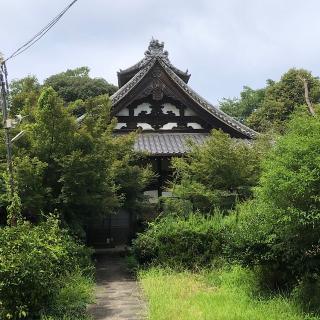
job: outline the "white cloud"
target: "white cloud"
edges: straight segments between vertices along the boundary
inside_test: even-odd
[[[320,2],[316,0],[301,1],[297,0],[270,0],[266,1],[248,0],[200,0],[196,1],[168,0],[159,1],[151,0],[120,0],[116,1],[96,0],[87,1],[79,0],[54,28],[38,43],[28,51],[10,62],[8,66],[11,78],[23,77],[28,74],[34,74],[43,79],[54,73],[86,64],[91,68],[93,76],[101,76],[115,83],[117,70],[128,67],[141,59],[152,36],[164,41],[172,62],[181,69],[188,69],[192,73],[191,84],[199,93],[214,103],[223,97],[232,97],[238,95],[243,85],[262,87],[268,78],[278,79],[282,73],[291,67],[303,67],[319,74],[319,64],[318,60],[320,47],[319,39],[320,21],[317,16],[320,9]],[[7,55],[28,39],[70,2],[66,0],[47,1],[39,0],[12,0],[1,3],[2,23],[6,30],[2,35],[1,50]]]

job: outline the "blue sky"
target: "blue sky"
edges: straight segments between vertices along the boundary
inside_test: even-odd
[[[164,42],[172,64],[183,70],[188,69],[191,74],[190,85],[205,98],[214,103],[224,97],[237,97],[245,84],[257,89],[264,86],[266,79],[279,79],[281,75],[291,67],[308,69],[315,75],[320,75],[320,17],[320,0],[226,0],[222,1],[210,0],[164,0],[160,1],[150,0],[79,0],[76,4],[48,34],[32,48],[8,63],[9,75],[10,79],[23,77],[29,74],[35,74],[41,81],[50,75],[67,69],[86,65],[90,67],[92,76],[103,77],[116,85],[116,72],[132,65],[142,58],[152,36]],[[0,0],[0,8],[2,23],[0,50],[6,57],[45,25],[72,0],[12,0],[8,1]]]

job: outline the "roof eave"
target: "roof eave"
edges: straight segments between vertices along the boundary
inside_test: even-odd
[[[169,76],[187,95],[201,107],[210,113],[222,122],[228,126],[231,127],[242,135],[243,135],[250,139],[256,138],[259,134],[259,133],[239,122],[233,118],[222,111],[215,107],[211,104],[205,99],[198,94],[179,78],[163,61],[159,60],[160,63]]]

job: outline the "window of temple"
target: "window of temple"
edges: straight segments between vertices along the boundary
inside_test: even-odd
[[[115,128],[116,130],[121,129],[124,127],[127,127],[127,124],[125,123],[119,123],[121,122],[117,123],[117,124]]]
[[[137,123],[137,127],[139,127],[143,130],[154,130],[150,124],[146,123]]]
[[[165,103],[161,106],[163,106],[162,110],[164,114],[172,114],[172,113],[176,115],[177,116],[179,116],[179,109],[174,105],[170,103]]]
[[[158,190],[149,190],[144,192],[144,195],[148,197],[149,203],[157,203],[158,201]]]
[[[129,116],[129,112],[128,108],[124,108],[118,112],[117,115],[118,116]]]
[[[194,129],[203,129],[203,127],[198,123],[187,123],[187,127],[192,127]]]
[[[160,130],[170,130],[174,128],[175,127],[177,127],[177,123],[170,122],[166,124],[161,127]]]
[[[150,114],[152,110],[151,107],[151,105],[152,104],[144,102],[146,103],[143,103],[137,106],[134,110],[134,116],[138,116],[141,112],[145,112],[145,114]]]
[[[197,114],[190,108],[186,108],[185,111],[185,116],[194,116]]]

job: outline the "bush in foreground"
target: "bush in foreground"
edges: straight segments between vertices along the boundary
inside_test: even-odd
[[[231,238],[227,245],[227,251],[235,259],[248,266],[259,266],[263,272],[262,275],[268,277],[270,286],[279,287],[295,285],[299,281],[315,283],[320,273],[320,244],[319,240],[320,226],[320,122],[319,117],[295,116],[288,126],[287,134],[279,139],[263,164],[263,170],[259,185],[256,189],[254,200],[241,206],[239,210],[239,224],[232,229]]]
[[[59,227],[59,220],[52,216],[44,222],[35,226],[27,222],[21,222],[15,227],[5,227],[0,229],[0,319],[19,319],[24,318],[33,319],[37,319],[45,310],[49,309],[53,301],[57,301],[57,297],[62,294],[71,280],[70,276],[77,268],[86,270],[90,270],[89,261],[89,253],[83,246],[79,244],[64,230]]]
[[[46,314],[41,317],[41,320],[68,319],[79,320],[88,318],[86,312],[88,302],[92,302],[93,294],[93,280],[84,275],[80,270],[75,270],[73,274],[68,275],[64,284],[56,294],[53,298],[49,308],[46,312]]]
[[[264,138],[258,139],[249,143],[246,141],[232,138],[227,134],[217,130],[213,130],[211,134],[205,142],[201,145],[192,145],[191,151],[183,157],[173,159],[172,164],[175,174],[175,183],[172,187],[173,195],[180,200],[189,201],[192,205],[193,211],[198,210],[203,213],[212,213],[218,208],[223,211],[227,211],[233,208],[238,201],[244,201],[252,196],[252,188],[256,185],[260,175],[261,169],[261,161],[270,147],[268,140]]]
[[[185,217],[170,215],[162,217],[154,222],[150,223],[148,229],[143,233],[139,234],[137,238],[133,243],[133,252],[140,264],[156,264],[167,265],[173,267],[194,268],[208,265],[221,255],[224,231],[223,218],[218,214],[215,216],[204,216],[200,214],[191,214]]]

